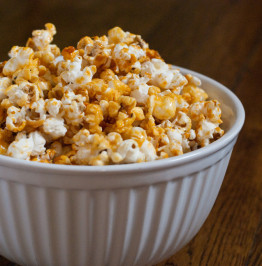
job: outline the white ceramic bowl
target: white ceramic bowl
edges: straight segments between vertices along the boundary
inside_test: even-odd
[[[183,73],[191,73],[202,79],[203,87],[211,97],[220,100],[223,113],[224,127],[226,132],[223,137],[206,147],[177,157],[146,163],[123,165],[99,166],[79,166],[51,165],[31,162],[0,156],[0,254],[12,261],[22,265],[93,265],[109,265],[113,266],[122,265],[152,265],[172,255],[190,241],[197,233],[209,214],[217,196],[225,174],[232,150],[244,121],[244,110],[242,104],[232,92],[217,82],[203,75],[181,68]]]

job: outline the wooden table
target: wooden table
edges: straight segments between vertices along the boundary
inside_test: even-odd
[[[228,1],[224,0],[210,1],[177,1],[165,0],[137,1],[61,1],[30,1],[8,0],[1,4],[0,15],[0,29],[1,61],[7,59],[7,53],[12,45],[23,45],[33,29],[42,28],[45,22],[53,22],[57,27],[58,33],[54,40],[61,47],[75,44],[83,35],[98,35],[105,34],[109,28],[118,25],[131,32],[138,33],[169,62],[181,66],[200,72],[213,78],[224,84],[237,94],[243,103],[246,111],[246,122],[235,147],[227,173],[219,195],[212,211],[199,233],[189,244],[176,254],[157,266],[189,265],[262,265],[262,122],[262,89],[261,85],[262,73],[262,2],[257,0],[250,0]],[[15,265],[0,256],[0,265],[7,266]]]

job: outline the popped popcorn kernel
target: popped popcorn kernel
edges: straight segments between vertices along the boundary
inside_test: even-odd
[[[108,31],[108,37],[109,43],[113,43],[116,44],[120,42],[123,42],[126,36],[126,33],[119,27],[116,27],[112,28],[112,29]]]
[[[27,47],[23,47],[13,46],[10,52],[9,51],[9,56],[11,57],[6,63],[3,68],[3,75],[7,76],[11,76],[14,72],[21,68],[22,68],[28,64],[30,64],[30,62],[33,58],[34,54],[34,52],[31,48]]]
[[[214,99],[210,99],[202,86],[199,78],[189,74],[183,75],[180,70],[165,62],[157,51],[151,49],[141,36],[125,31],[119,27],[115,27],[108,31],[108,35],[91,37],[87,36],[80,39],[76,46],[69,46],[62,49],[52,43],[57,30],[53,24],[47,23],[44,29],[34,30],[25,47],[13,46],[9,53],[10,59],[0,64],[0,154],[35,162],[71,165],[103,165],[147,162],[180,155],[208,145],[223,136],[220,103]]]
[[[154,97],[154,101],[153,114],[154,117],[160,120],[164,120],[171,119],[173,118],[176,112],[176,106],[175,101],[173,98],[166,96],[163,97]]]
[[[65,135],[65,134],[67,130],[65,126],[64,125],[64,120],[61,118],[49,117],[51,118],[47,118],[43,124],[43,129],[44,133],[48,134],[52,139],[57,139]]]

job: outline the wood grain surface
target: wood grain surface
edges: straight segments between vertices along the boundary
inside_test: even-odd
[[[170,63],[188,68],[212,77],[230,88],[241,99],[246,111],[246,121],[234,150],[222,187],[215,204],[208,218],[200,231],[192,241],[175,255],[156,266],[193,265],[262,265],[262,122],[262,46],[262,1],[252,0],[181,1],[161,0],[140,1],[136,0],[128,1],[39,1],[29,1],[9,0],[1,3],[0,16],[0,51],[1,61],[8,59],[7,54],[12,45],[24,45],[28,37],[33,29],[42,28],[46,22],[52,22],[57,26],[58,33],[55,37],[55,41],[60,47],[75,45],[80,38],[85,35],[101,35],[106,33],[109,28],[119,24],[123,29],[142,35],[152,48],[158,50],[164,59]],[[0,266],[15,266],[11,262],[0,256]]]

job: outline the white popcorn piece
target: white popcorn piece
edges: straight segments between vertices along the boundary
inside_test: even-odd
[[[72,62],[68,60],[66,62],[66,66],[65,70],[62,71],[60,75],[63,80],[67,83],[78,84],[85,84],[91,81],[93,76],[94,75],[96,71],[96,67],[94,66],[88,66],[81,70],[82,66],[82,57],[78,56],[77,55],[74,59],[74,61]]]
[[[53,40],[53,37],[56,33],[56,29],[54,25],[50,23],[47,23],[45,26],[46,29],[44,30],[34,30],[32,33],[33,37],[32,40],[34,44],[38,50],[41,50],[48,46]]]
[[[169,157],[175,156],[183,154],[183,149],[182,144],[183,140],[182,131],[178,129],[169,129],[166,134],[169,140],[167,144],[163,146],[158,149],[159,151],[163,151],[168,154]]]
[[[150,61],[146,61],[146,62],[142,64],[141,72],[142,76],[147,76],[149,79],[150,84],[160,87],[162,89],[171,89],[180,88],[187,83],[187,80],[178,70],[170,68],[170,66],[163,61],[159,59],[153,59]],[[179,94],[181,90],[180,89],[177,93]]]
[[[190,140],[194,140],[196,137],[196,135],[195,130],[191,129],[190,130],[189,132],[190,134],[188,139]]]
[[[174,125],[176,125],[181,129],[185,131],[189,131],[191,129],[192,123],[190,117],[185,113],[181,111],[178,111],[176,119],[171,123]]]
[[[191,151],[190,143],[188,139],[184,138],[182,140],[182,147],[183,153],[186,153]]]
[[[23,130],[26,124],[25,118],[26,112],[26,111],[25,107],[20,108],[22,109],[12,106],[10,106],[7,111],[6,124],[6,128],[11,131],[14,132],[19,132]]]
[[[28,137],[27,137],[26,133],[22,132],[18,134],[15,140],[9,145],[7,153],[10,156],[20,159],[29,160],[31,155],[32,156],[37,156],[42,154],[46,151],[44,146],[46,142],[42,135],[39,132],[35,131],[36,132],[31,132]]]
[[[128,85],[132,90],[135,89],[137,89],[140,84],[147,84],[147,83],[149,80],[150,79],[146,76],[143,77],[137,74],[131,73],[127,73],[127,75],[125,76],[121,76],[121,81]]]
[[[12,84],[12,80],[10,78],[6,77],[2,77],[1,79],[0,77],[0,101],[6,98],[7,97],[5,92],[8,87]]]
[[[190,105],[189,104],[186,100],[181,97],[175,97],[176,105],[177,111],[182,110],[183,110],[183,111],[188,109]],[[180,96],[179,94],[178,96]]]
[[[221,108],[220,110],[218,101],[214,100],[210,100],[212,101],[203,101],[195,103],[190,106],[190,113],[193,119],[199,120],[203,119],[201,118],[202,116],[200,115],[204,115],[205,117],[205,118],[214,123],[221,123],[220,116],[221,118]]]
[[[126,72],[127,74],[131,68],[139,70],[141,69],[141,66],[138,62],[136,65],[137,60],[138,60],[142,57],[146,56],[146,55],[145,51],[138,46],[136,45],[128,45],[123,43],[119,43],[115,45],[115,46],[112,53],[112,57],[117,63],[120,70]],[[130,62],[133,62],[133,64],[129,65]]]
[[[76,145],[80,147],[87,145],[89,142],[89,141],[88,137],[90,136],[90,132],[86,129],[81,129],[75,136],[74,134],[73,140]]]
[[[43,124],[43,131],[47,134],[53,139],[57,139],[64,136],[66,134],[67,130],[67,129],[64,124],[64,119],[60,118],[50,117],[45,120]]]
[[[131,56],[127,51],[128,51],[128,45],[122,43],[118,43],[120,44],[115,45],[113,52],[113,58],[125,61],[126,60],[130,60]]]
[[[142,145],[140,149],[141,153],[144,154],[145,160],[146,162],[155,160],[157,159],[156,150],[152,143],[147,140],[145,140]]]
[[[8,148],[7,155],[15,158],[20,159],[29,160],[33,149],[33,144],[32,140],[27,138],[25,133],[20,133],[17,135],[17,139],[10,144]]]
[[[60,62],[64,61],[64,58],[61,54],[60,56],[56,57],[53,62],[54,65],[56,65]]]
[[[117,150],[117,152],[121,155],[122,159],[121,163],[133,163],[137,162],[144,161],[144,156],[142,152],[140,150],[138,146],[137,142],[131,139],[127,139],[129,140],[124,140],[119,146]]]
[[[25,106],[30,104],[31,103],[38,101],[40,94],[40,90],[38,86],[29,82],[25,81],[26,82],[22,82],[18,85],[12,85],[6,89],[6,92],[5,92],[12,104],[20,106]]]
[[[84,129],[82,129],[73,137],[74,145],[74,149],[76,150],[76,154],[72,157],[73,161],[77,163],[78,164],[84,164],[101,165],[108,164],[109,160],[108,149],[109,151],[110,147],[108,140],[104,137],[97,134],[90,134],[88,130]]]
[[[176,142],[181,144],[182,142],[182,135],[180,130],[176,129],[172,129],[171,131],[171,129],[167,131],[167,135],[171,143],[172,142]]]
[[[86,165],[90,164],[90,160],[92,156],[92,151],[86,147],[82,146],[84,147],[79,147],[76,154],[73,157],[73,159],[76,163],[82,165],[80,164]]]
[[[148,97],[148,92],[149,86],[146,84],[140,84],[137,89],[133,90],[130,95],[130,96],[135,98],[137,102],[142,104],[146,104]]]
[[[39,119],[41,120],[45,120],[46,118],[46,114],[45,101],[42,99],[37,100],[39,101],[33,102],[32,106],[31,104],[31,109],[35,111],[34,112],[38,114],[39,115]]]
[[[200,121],[198,129],[196,131],[197,140],[200,142],[201,146],[206,146],[210,143],[210,139],[213,139],[213,135],[215,132],[216,127],[217,129],[217,125],[205,119],[204,119]]]
[[[75,95],[73,91],[66,91],[61,101],[62,109],[64,113],[64,117],[65,119],[68,124],[77,125],[81,123],[82,123],[84,115],[84,111],[86,107],[84,103],[86,99],[86,98],[79,94]]]
[[[130,55],[134,55],[136,59],[140,59],[140,58],[145,56],[146,55],[145,51],[138,46],[136,45],[130,45],[128,48],[128,52]]]
[[[3,69],[3,74],[9,76],[7,75],[11,75],[20,68],[21,68],[26,65],[29,64],[30,60],[31,59],[33,55],[33,51],[32,49],[28,47],[25,47],[13,46],[9,54],[10,58],[11,57],[6,63]]]
[[[46,108],[50,115],[54,117],[56,117],[59,113],[60,109],[62,105],[62,102],[61,101],[54,98],[50,99],[49,99],[45,101],[46,103]]]
[[[31,156],[38,156],[44,153],[46,149],[45,147],[46,141],[45,139],[40,132],[36,131],[29,133],[29,139],[33,142],[33,146],[31,154]]]

